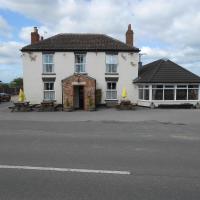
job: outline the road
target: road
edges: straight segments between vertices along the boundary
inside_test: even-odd
[[[6,113],[3,108],[0,112],[1,117],[0,126],[0,199],[19,200],[31,200],[36,199],[49,200],[53,199],[82,200],[148,200],[196,200],[200,199],[200,125],[196,123],[191,124],[166,122],[152,121],[134,121],[130,122],[120,121],[92,121],[53,121],[24,119],[16,120],[17,112],[9,119],[2,119]],[[130,174],[105,173],[82,172],[59,171],[51,170],[19,169],[19,166],[40,167],[70,169],[103,170],[126,172],[130,172]],[[13,169],[6,167],[8,165],[17,167]],[[67,117],[71,113],[65,113]],[[33,115],[40,115],[40,112]],[[79,115],[79,112],[75,112],[75,114]],[[86,111],[86,116],[89,115]]]

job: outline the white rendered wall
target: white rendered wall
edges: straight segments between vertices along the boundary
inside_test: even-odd
[[[42,78],[47,77],[56,77],[54,88],[55,86],[55,97],[57,103],[62,103],[62,92],[61,81],[69,76],[74,74],[74,52],[58,52],[54,54],[54,69],[55,75],[46,75],[42,74],[43,70],[42,59],[42,53],[35,53],[23,53],[22,59],[23,61],[24,88],[27,100],[33,103],[41,103],[43,100],[43,82]],[[113,77],[119,77],[117,84],[117,88],[118,98],[120,101],[123,87],[126,87],[128,96],[128,99],[135,103],[138,98],[138,91],[137,86],[132,83],[134,79],[138,76],[138,53],[133,54],[129,53],[122,52],[118,54],[118,71],[119,75]],[[106,56],[105,52],[87,52],[86,57],[86,73],[90,76],[96,79],[96,89],[102,89],[102,103],[105,103],[106,86],[106,82],[105,77],[111,77],[111,75],[105,75],[106,69],[106,64],[105,60]]]
[[[23,78],[24,90],[26,98],[26,100],[31,102],[32,103],[40,103],[43,99],[43,91],[42,72],[42,64],[41,66],[42,60],[42,54],[40,53],[24,53],[22,54],[23,70]]]
[[[138,105],[146,107],[150,107],[152,102],[154,103],[155,107],[158,107],[160,105],[164,105],[162,104],[169,105],[176,105],[187,104],[191,104],[196,105],[199,100],[180,100],[182,101],[178,100],[163,100],[159,101],[159,100],[154,101],[156,100],[148,101],[142,100],[138,100]]]
[[[132,53],[119,53],[118,56],[119,65],[118,68],[119,77],[118,86],[118,97],[119,101],[122,97],[121,98],[123,88],[124,86],[127,90],[127,98],[132,101],[130,102],[136,103],[136,102],[138,98],[138,91],[137,86],[133,84],[133,80],[137,78],[138,76],[138,64],[139,58],[138,53],[130,54]]]
[[[86,71],[88,74],[88,76],[92,76],[91,77],[96,79],[96,88],[102,90],[102,103],[104,103],[106,87],[105,74],[106,67],[105,66],[105,53],[103,52],[88,52],[86,56]]]
[[[62,103],[62,80],[68,77],[74,73],[74,53],[72,52],[59,52],[54,54],[54,67],[56,75],[55,86],[54,84],[55,90],[55,98],[57,103]]]

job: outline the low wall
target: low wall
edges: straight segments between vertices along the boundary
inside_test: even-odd
[[[138,100],[138,102],[137,102],[139,106],[150,107],[152,106],[152,102],[156,108],[157,107],[160,105],[165,105],[163,104],[168,105],[177,105],[186,104],[190,104],[197,105],[195,104],[200,103],[198,100],[192,101],[150,101]]]

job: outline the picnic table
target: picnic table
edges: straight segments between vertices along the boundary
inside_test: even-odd
[[[40,111],[54,111],[55,105],[55,101],[45,101],[41,102],[41,104]]]
[[[30,107],[29,102],[14,102],[13,104],[15,105],[8,108],[12,109],[11,110],[11,112],[25,112],[30,111]]]

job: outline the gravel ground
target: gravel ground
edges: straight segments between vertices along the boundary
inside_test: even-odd
[[[37,121],[67,121],[114,121],[131,122],[152,121],[156,121],[165,123],[184,124],[200,124],[200,109],[158,109],[140,108],[136,108],[136,110],[128,111],[120,111],[113,109],[100,109],[94,112],[77,111],[71,112],[25,112],[19,112],[11,113],[7,107],[13,103],[2,103],[0,106],[0,120],[14,120]]]

